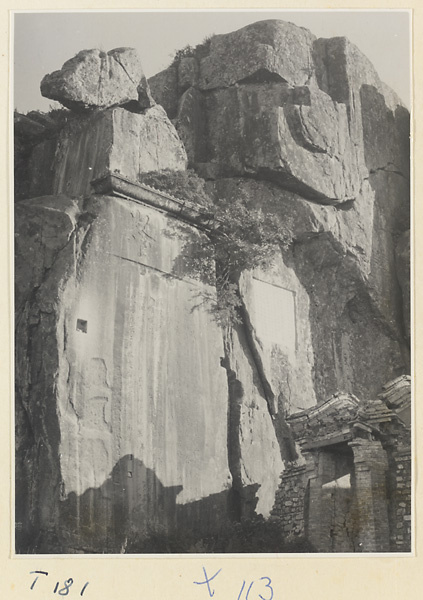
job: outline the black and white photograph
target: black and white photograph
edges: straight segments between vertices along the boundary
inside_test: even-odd
[[[414,542],[413,473],[413,351],[410,262],[410,209],[411,10],[190,10],[82,11],[16,11],[13,16],[12,101],[13,136],[14,332],[14,551],[16,555],[328,555],[387,554],[410,556]]]

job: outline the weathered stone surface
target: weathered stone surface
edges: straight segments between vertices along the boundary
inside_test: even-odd
[[[186,166],[186,152],[174,127],[167,118],[164,110],[159,106],[155,106],[147,111],[144,115],[131,115],[129,111],[115,110],[113,114],[113,122],[114,130],[113,145],[110,155],[110,170],[117,171],[130,178],[137,179],[139,173],[159,170],[184,170]]]
[[[54,178],[51,191],[55,194],[65,193],[71,196],[79,196],[90,192],[90,182],[110,172],[116,172],[136,182],[139,174],[144,172],[168,169],[173,170],[183,170],[186,165],[186,153],[177,133],[161,106],[156,105],[142,114],[137,114],[121,108],[111,109],[95,114],[77,122],[73,122],[63,129],[60,136],[53,166]]]
[[[381,81],[374,67],[367,57],[353,44],[345,37],[328,38],[318,38],[313,45],[313,55],[315,67],[315,74],[320,88],[331,96],[335,102],[343,103],[349,105],[351,117],[360,106],[354,106],[354,100],[362,85],[369,85],[374,87],[387,99],[387,103],[392,111],[402,102],[395,93]]]
[[[14,189],[15,201],[49,194],[51,190],[53,174],[52,167],[57,144],[58,126],[54,119],[48,114],[33,111],[25,115],[14,112]]]
[[[117,48],[106,53],[97,49],[81,51],[73,58],[65,62],[61,69],[45,76],[41,83],[41,92],[43,96],[58,101],[65,106],[74,110],[98,108],[106,108],[123,105],[132,102],[141,110],[153,105],[154,101],[150,93],[149,87],[143,72],[141,62],[135,49],[129,48]]]
[[[225,348],[226,352],[224,365],[228,371],[229,404],[228,459],[233,481],[233,488],[237,494],[238,504],[236,511],[238,517],[249,516],[251,503],[257,513],[268,517],[272,508],[280,474],[283,469],[281,452],[264,388],[261,384],[259,371],[249,348],[249,343],[244,330],[240,328],[230,333],[226,340]],[[254,484],[258,487],[255,497],[248,492],[248,487]]]
[[[293,412],[319,402],[340,390],[352,393],[363,399],[376,396],[384,383],[409,369],[406,344],[403,337],[401,292],[396,276],[393,238],[405,225],[398,216],[404,209],[405,196],[399,195],[397,185],[402,185],[403,177],[390,182],[392,195],[377,196],[369,184],[365,186],[356,202],[347,211],[311,203],[290,192],[283,192],[276,185],[244,179],[222,179],[207,186],[217,197],[236,198],[279,216],[282,224],[288,224],[293,236],[293,245],[281,256],[275,256],[274,267],[265,273],[255,273],[256,277],[295,293],[295,325],[297,333],[296,352],[289,354],[283,344],[271,344],[258,335],[257,318],[253,310],[251,280],[245,279],[242,289],[249,311],[249,325],[263,368],[263,374],[276,398],[280,397],[278,409]],[[382,212],[388,229],[379,226]],[[362,353],[362,347],[383,349]]]
[[[76,196],[90,193],[90,182],[110,172],[116,172],[137,182],[140,173],[161,170],[184,170],[188,161],[184,147],[174,127],[161,106],[156,105],[140,114],[121,108],[109,109],[81,115],[74,115],[68,111],[59,122],[49,119],[48,126],[38,127],[38,122],[18,115],[16,121],[17,128],[15,151],[15,200],[47,195],[65,194],[69,196]]]
[[[178,87],[179,93],[181,93],[190,87],[197,86],[198,82],[199,72],[199,68],[198,63],[194,57],[187,57],[181,59],[178,64]]]
[[[36,140],[45,135],[46,130],[49,126],[54,128],[54,123],[52,119],[42,113],[38,113],[38,117],[45,117],[42,120],[33,118],[37,113],[33,112],[26,115],[14,112],[14,134],[19,137],[24,138],[27,140]]]
[[[153,96],[158,103],[159,104],[164,107],[169,118],[172,119],[176,117],[178,108],[178,68],[176,64],[172,64],[169,68],[149,78],[148,82]]]
[[[16,353],[15,357],[16,381],[16,392],[15,396],[17,424],[16,443],[16,477],[17,481],[16,520],[21,525],[17,541],[20,552],[31,552],[51,530],[55,530],[59,521],[59,489],[61,480],[59,459],[60,423],[55,388],[55,373],[58,362],[57,325],[61,306],[60,284],[68,278],[70,265],[74,270],[75,250],[75,226],[79,211],[78,204],[65,197],[54,197],[16,204],[15,223],[15,299],[16,321],[15,333]],[[55,550],[47,543],[44,547],[48,553]],[[80,230],[80,242],[85,230],[83,225]]]
[[[18,198],[43,195],[17,203],[16,271],[17,425],[17,520],[22,523],[21,549],[55,551],[120,551],[130,530],[141,534],[148,527],[213,533],[227,515],[238,519],[258,513],[268,516],[274,504],[287,536],[308,533],[323,551],[358,549],[345,536],[353,512],[346,505],[354,497],[363,522],[372,524],[361,532],[365,550],[403,549],[409,534],[409,489],[401,471],[409,472],[409,430],[378,396],[384,383],[410,371],[406,336],[409,284],[409,134],[409,115],[394,94],[382,84],[370,63],[346,39],[320,40],[293,25],[271,20],[213,39],[150,80],[153,94],[161,104],[140,111],[140,104],[75,114],[60,128],[30,117],[17,121]],[[192,224],[193,209],[182,199],[169,198],[135,185],[141,172],[186,169],[188,155],[190,165],[207,179],[206,189],[214,200],[228,204],[235,200],[275,216],[292,235],[290,247],[275,250],[273,265],[240,274],[241,323],[220,330],[201,301],[215,290],[188,270],[184,252],[194,259],[195,247],[183,243],[206,239]],[[104,196],[93,195],[92,181],[114,175],[124,187],[94,188]],[[326,506],[341,478],[343,487],[336,501],[339,512],[330,524]],[[77,74],[97,73],[94,55],[72,66]],[[299,437],[294,420],[305,418],[307,433]],[[355,434],[365,421],[365,437]],[[379,439],[381,422],[388,437]],[[385,496],[395,498],[388,508]]]
[[[373,209],[373,223],[371,264],[372,282],[372,294],[388,323],[396,328],[402,327],[402,303],[401,292],[386,275],[386,270],[390,272],[392,279],[395,271],[395,244],[397,235],[409,229],[410,216],[409,139],[409,113],[400,105],[393,111],[389,104],[389,96],[384,96],[373,86],[363,85],[360,90],[361,120],[363,135],[365,164],[369,171],[369,182],[374,196]]]
[[[408,165],[399,156],[407,156],[408,132],[408,114],[395,94],[382,83],[368,59],[345,38],[317,39],[306,30],[281,21],[266,21],[250,25],[234,33],[215,36],[210,40],[207,57],[193,51],[193,57],[184,59],[156,77],[157,97],[160,103],[159,82],[172,80],[172,85],[166,85],[166,105],[171,107],[171,114],[186,143],[190,163],[199,163],[199,170],[209,177],[252,175],[276,182],[283,188],[294,191],[309,199],[326,204],[338,204],[355,200],[372,169],[392,168],[408,178]],[[188,123],[185,102],[181,97],[188,85],[197,88],[196,110],[202,113]],[[388,133],[391,142],[386,145],[380,141]],[[203,153],[197,156],[196,149],[201,145]],[[389,150],[398,156],[388,158]],[[369,149],[373,143],[375,152]],[[197,127],[202,120],[203,128]]]
[[[207,161],[207,149],[206,124],[204,118],[205,99],[198,89],[190,86],[181,97],[179,104],[179,108],[177,126],[178,134],[190,159],[190,164],[197,164]]]
[[[308,30],[283,21],[269,20],[255,23],[232,33],[213,36],[210,42],[209,55],[200,61],[200,80],[199,84],[201,89],[210,89],[229,86],[246,80],[257,81],[284,81],[294,86],[305,84],[309,78],[312,60],[311,53],[312,44],[315,38]],[[223,70],[222,63],[226,66]]]
[[[347,112],[344,105],[334,105],[329,96],[318,89],[311,90],[306,87],[293,93],[284,84],[248,85],[220,90],[208,95],[207,104],[209,144],[209,156],[229,174],[255,173],[264,178],[268,178],[278,182],[281,186],[323,203],[335,203],[357,198],[363,178],[367,173],[364,163],[360,161],[353,143],[349,135]],[[196,132],[192,127],[194,140]]]
[[[279,412],[291,413],[314,405],[316,401],[313,378],[315,368],[309,318],[310,308],[308,294],[297,277],[294,270],[285,264],[281,255],[276,255],[272,268],[265,271],[259,269],[252,273],[244,273],[240,283],[240,290],[247,314],[250,350],[255,354],[255,359],[260,370],[260,377],[267,393],[269,409],[273,415]]]
[[[175,527],[176,504],[185,504],[227,490],[231,483],[227,455],[227,376],[219,361],[224,351],[221,332],[205,309],[193,309],[203,285],[189,279],[183,271],[172,277],[173,259],[180,254],[182,239],[163,235],[165,228],[174,229],[173,220],[152,209],[118,198],[94,197],[79,216],[74,201],[58,197],[20,203],[19,207],[16,273],[17,294],[17,374],[19,402],[25,407],[29,423],[37,440],[47,436],[42,465],[31,465],[49,476],[31,489],[32,504],[22,507],[17,519],[27,518],[26,528],[55,529],[59,518],[68,522],[63,532],[80,545],[107,544],[107,532],[116,528],[112,543],[121,543],[130,526],[142,530],[149,518],[167,528]],[[91,518],[83,511],[91,496]],[[119,509],[120,495],[130,504]],[[168,508],[160,507],[160,499],[167,498]],[[43,378],[36,379],[37,368],[42,368]],[[38,352],[35,365],[30,349]],[[106,509],[98,522],[94,516]],[[117,515],[123,519],[121,532]],[[86,526],[93,537],[83,533]],[[199,235],[185,230],[185,235]]]
[[[21,311],[34,289],[38,289],[45,275],[53,266],[59,254],[67,245],[74,231],[80,210],[79,203],[65,196],[47,196],[24,201],[17,205],[15,213],[15,249],[17,260],[15,299],[15,309]]]
[[[408,230],[402,234],[395,248],[396,254],[397,275],[402,291],[403,309],[404,329],[404,333],[408,340],[410,338],[410,324],[411,318],[410,295],[410,279],[411,275],[410,268],[410,231]]]

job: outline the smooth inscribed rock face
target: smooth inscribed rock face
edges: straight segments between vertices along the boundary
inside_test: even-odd
[[[151,208],[124,199],[97,196],[86,202],[87,211],[80,215],[78,204],[65,196],[25,200],[17,209],[17,242],[16,279],[18,319],[17,336],[17,405],[19,412],[18,479],[27,483],[30,489],[19,496],[17,520],[29,531],[33,524],[38,531],[59,526],[63,545],[70,534],[77,546],[96,550],[121,543],[127,532],[159,524],[168,530],[177,525],[176,513],[189,512],[192,502],[200,515],[212,521],[216,516],[204,499],[224,500],[231,482],[227,454],[228,387],[226,370],[220,365],[224,349],[220,330],[204,307],[198,308],[198,292],[214,293],[212,289],[189,278],[182,267],[173,275],[174,260],[181,254],[183,239],[195,241],[201,235],[193,228],[179,228],[175,220]],[[36,461],[25,433],[30,423],[44,466],[29,462],[28,457]],[[36,367],[31,367],[31,350],[27,353],[29,330],[37,353]],[[41,479],[29,475],[32,464]],[[27,374],[34,372],[30,392]],[[39,369],[43,379],[38,381],[33,368]],[[277,481],[280,469],[271,475]],[[164,235],[170,229],[175,235]]]
[[[106,108],[135,102],[134,107],[141,110],[154,104],[137,52],[131,48],[118,48],[106,53],[96,49],[81,51],[73,58],[65,62],[61,69],[45,76],[40,85],[42,96],[58,101],[66,107],[76,110],[91,108]]]

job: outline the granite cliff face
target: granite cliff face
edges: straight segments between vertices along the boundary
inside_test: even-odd
[[[409,372],[409,114],[398,98],[382,83],[368,60],[346,38],[317,39],[306,30],[281,21],[263,21],[227,35],[218,35],[194,51],[182,52],[167,70],[146,81],[134,50],[83,51],[41,82],[41,92],[72,110],[56,115],[15,115],[16,266],[16,509],[19,552],[124,552],[131,535],[145,536],[150,531],[211,533],[225,520],[261,514],[284,520],[286,536],[306,536],[322,551],[407,549],[407,535],[391,515],[398,498],[396,478],[390,470],[381,513],[387,511],[384,525],[369,513],[373,490],[385,476],[370,478],[358,534],[340,532],[336,546],[327,546],[332,524],[316,533],[309,521],[317,520],[327,482],[348,474],[353,504],[360,484],[358,464],[375,455],[378,466],[405,460],[408,425],[397,416],[403,407],[372,411],[385,384]],[[188,166],[197,172],[212,203],[240,201],[252,211],[262,210],[290,228],[292,241],[288,248],[275,250],[272,266],[242,272],[238,282],[242,321],[222,329],[201,299],[217,295],[212,284],[186,267],[186,253],[207,238],[211,208],[140,183],[144,173],[185,173]],[[298,414],[314,420],[316,407],[322,406],[324,429],[334,418],[324,403],[341,392],[341,415],[312,446],[313,431],[303,435],[294,424]],[[365,426],[371,447],[364,452],[357,442],[358,421]],[[330,475],[313,488],[325,468]],[[347,512],[344,495],[336,506]],[[299,474],[302,483],[286,484]],[[298,504],[299,515],[286,518]],[[361,537],[363,528],[376,534]]]

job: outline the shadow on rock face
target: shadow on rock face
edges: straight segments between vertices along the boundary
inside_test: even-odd
[[[189,541],[215,534],[228,519],[238,520],[243,516],[252,517],[256,503],[255,495],[259,485],[246,486],[241,492],[230,489],[184,504],[177,504],[177,497],[183,486],[164,486],[153,470],[149,468],[140,460],[129,454],[118,460],[109,476],[100,487],[87,489],[81,496],[71,492],[60,504],[59,530],[38,532],[24,547],[17,544],[17,553],[112,553],[135,552],[172,552],[172,540],[186,540],[187,546],[181,547],[180,552],[188,552]],[[243,505],[242,515],[239,510]]]
[[[128,454],[117,462],[110,475],[102,485],[97,488],[90,488],[79,496],[72,491],[62,505],[61,518],[65,530],[69,531],[72,542],[92,552],[104,552],[118,551],[130,529],[142,532],[160,525],[169,529],[176,519],[176,497],[182,490],[182,486],[164,486],[153,470],[145,466],[143,462]]]

